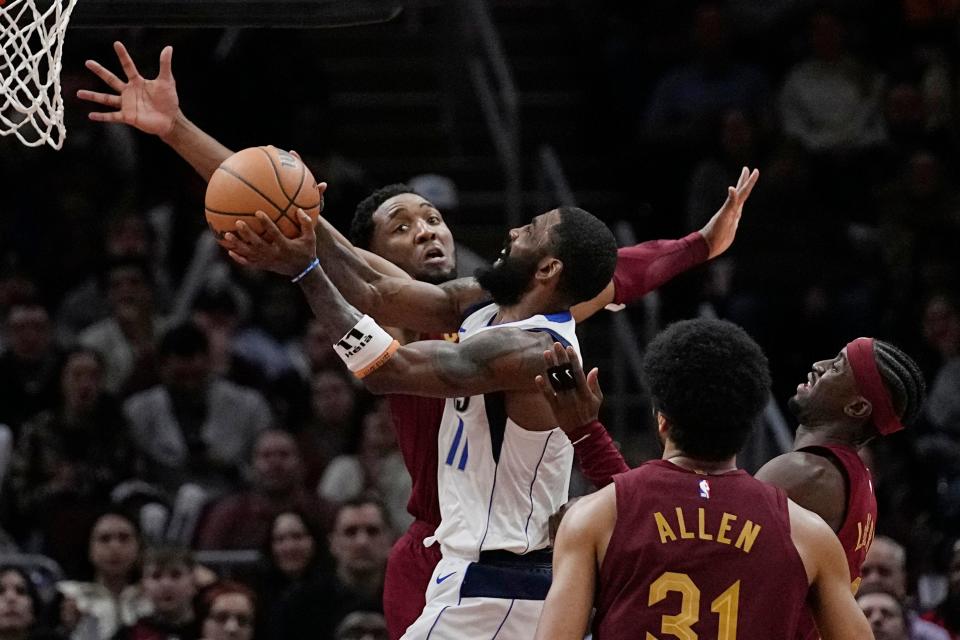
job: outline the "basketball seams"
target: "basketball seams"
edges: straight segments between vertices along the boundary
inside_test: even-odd
[[[280,170],[274,161],[273,155],[268,151],[268,147],[260,146],[258,149],[266,155],[273,171],[280,191],[288,200],[287,206],[283,208],[277,207],[279,214],[277,221],[281,218],[285,218],[295,225],[298,229],[298,224],[288,213],[291,207],[294,203],[295,198],[303,184],[305,172],[305,167],[302,161],[300,161],[301,167],[301,172],[300,183],[292,198],[286,191],[280,174]],[[275,149],[275,147],[269,147]]]
[[[278,211],[282,214],[283,209],[279,206],[268,196],[241,175],[229,168],[221,165],[217,170],[221,170],[235,178],[251,189],[253,191],[259,195]]]

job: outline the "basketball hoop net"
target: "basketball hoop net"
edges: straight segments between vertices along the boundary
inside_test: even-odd
[[[72,11],[77,0],[0,0],[0,135],[14,135],[27,146],[35,147],[45,144],[60,150],[66,134],[63,118],[63,104],[60,85],[61,59],[65,31]]]

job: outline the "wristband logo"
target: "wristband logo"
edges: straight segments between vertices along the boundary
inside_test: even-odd
[[[372,334],[366,334],[354,328],[335,345],[342,349],[342,357],[347,358],[353,357],[358,353],[373,340]],[[350,339],[356,340],[356,344],[351,344]]]

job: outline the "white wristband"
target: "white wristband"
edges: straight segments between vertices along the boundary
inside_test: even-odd
[[[357,378],[363,378],[384,364],[399,347],[399,343],[383,329],[369,316],[364,315],[350,331],[333,346],[337,354]]]

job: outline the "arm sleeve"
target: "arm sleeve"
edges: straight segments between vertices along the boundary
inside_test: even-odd
[[[594,420],[567,435],[573,444],[575,460],[585,477],[599,489],[610,483],[614,475],[628,471],[629,467],[604,426],[598,420]]]
[[[613,279],[615,289],[614,296],[614,304],[625,304],[635,301],[647,293],[659,287],[677,275],[706,261],[709,254],[709,248],[705,239],[699,232],[694,232],[678,240],[654,240],[619,249],[616,268]]]

